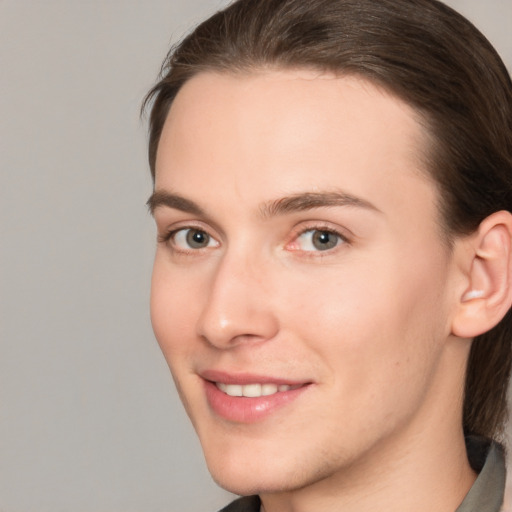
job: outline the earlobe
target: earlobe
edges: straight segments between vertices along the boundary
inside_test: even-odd
[[[469,283],[461,295],[455,316],[452,322],[452,334],[466,338],[472,338],[488,331],[498,324],[512,305],[512,213],[505,211],[499,211],[484,219],[472,238],[466,257],[469,258],[466,283]]]

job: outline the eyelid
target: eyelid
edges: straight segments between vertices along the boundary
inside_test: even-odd
[[[219,243],[208,233],[206,231],[194,228],[183,228],[175,231],[171,236],[173,241],[173,245],[179,248],[179,250],[184,250],[186,251],[191,250],[195,251],[219,246]],[[201,234],[201,241],[194,240],[194,235]],[[189,241],[189,235],[192,234],[192,241]],[[200,247],[195,247],[193,246],[199,242]]]
[[[284,249],[293,252],[302,253],[312,257],[320,257],[332,254],[341,248],[341,246],[351,245],[355,236],[349,229],[326,221],[304,221],[295,226],[284,245]],[[168,245],[171,250],[177,253],[199,253],[207,249],[209,250],[221,246],[221,236],[214,229],[200,221],[179,221],[163,228],[158,228],[158,243]],[[309,231],[314,231],[327,232],[337,236],[343,243],[338,243],[335,247],[323,250],[305,250],[298,247],[292,247],[292,244],[296,242],[298,238]],[[196,230],[205,232],[215,243],[214,247],[195,248],[183,249],[172,243],[172,239],[178,232],[189,229]]]
[[[301,223],[299,226],[295,227],[289,240],[285,245],[286,249],[292,252],[299,252],[312,257],[321,257],[336,252],[344,245],[351,245],[354,235],[347,228],[343,228],[339,226],[335,226],[331,223],[318,221],[319,222]],[[299,248],[293,248],[292,244],[296,242],[301,236],[308,232],[312,232],[313,231],[326,232],[338,236],[342,243],[339,243],[334,247],[330,249],[320,250],[306,250]]]
[[[159,244],[167,245],[173,252],[185,254],[196,254],[206,249],[210,249],[221,246],[220,245],[219,237],[214,233],[212,233],[212,229],[197,221],[192,222],[188,221],[185,221],[176,223],[163,229],[158,230],[157,240]],[[213,240],[216,244],[212,247],[208,246],[203,248],[183,248],[174,243],[173,238],[176,234],[182,231],[186,231],[188,230],[194,230],[203,232],[209,236],[210,240]]]

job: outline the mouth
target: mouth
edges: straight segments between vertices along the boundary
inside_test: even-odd
[[[282,393],[297,389],[306,384],[298,384],[294,385],[266,383],[240,384],[229,384],[221,382],[215,382],[216,387],[225,394],[232,397],[239,397],[254,398],[270,396],[274,395],[278,393]]]
[[[235,376],[217,372],[208,372],[202,375],[205,387],[206,399],[211,410],[215,415],[232,422],[239,423],[252,423],[262,421],[284,407],[288,407],[300,397],[305,391],[311,387],[312,382],[295,382],[269,378],[246,375],[239,375]]]

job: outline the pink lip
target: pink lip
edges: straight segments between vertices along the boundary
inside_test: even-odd
[[[263,420],[282,407],[289,404],[301,395],[312,384],[308,382],[302,382],[251,374],[232,374],[216,371],[205,371],[200,374],[204,381],[206,398],[209,405],[215,414],[229,421],[240,423],[253,423]],[[235,397],[227,395],[216,386],[216,382],[227,384],[237,384],[241,385],[257,383],[269,383],[277,385],[301,386],[287,391],[278,392],[272,395],[257,397]]]

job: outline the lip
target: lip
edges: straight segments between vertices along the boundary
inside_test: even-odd
[[[307,381],[299,381],[245,373],[241,374],[234,374],[218,371],[209,370],[201,373],[204,383],[206,398],[209,406],[216,415],[228,421],[239,423],[253,423],[262,421],[283,407],[294,401],[308,389],[312,383]],[[264,384],[287,385],[297,387],[286,391],[278,392],[272,395],[257,397],[235,397],[227,395],[216,386],[216,382],[227,384],[236,384],[243,385],[257,383]]]

